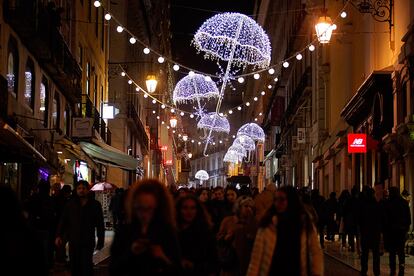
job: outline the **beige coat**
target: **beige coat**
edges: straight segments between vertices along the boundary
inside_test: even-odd
[[[256,237],[253,249],[247,274],[249,276],[268,276],[272,261],[273,255],[277,241],[277,218],[273,217],[273,224],[265,228],[259,228]],[[319,242],[317,232],[313,225],[310,232],[303,230],[301,236],[301,250],[300,254],[301,276],[308,276],[323,275],[323,254]],[[308,260],[310,263],[308,266]],[[308,274],[308,268],[310,269]]]

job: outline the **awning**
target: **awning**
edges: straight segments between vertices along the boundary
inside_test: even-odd
[[[126,170],[136,171],[138,164],[138,159],[126,154],[123,152],[111,146],[110,146],[103,142],[96,139],[93,139],[94,144],[87,142],[80,142],[80,145],[83,151],[85,151],[88,155],[92,157],[96,163],[107,165],[120,168]]]
[[[5,162],[19,162],[27,160],[38,160],[42,162],[47,163],[47,159],[32,145],[27,141],[17,132],[10,126],[6,123],[0,121],[0,161]]]

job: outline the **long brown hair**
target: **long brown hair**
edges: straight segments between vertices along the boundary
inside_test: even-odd
[[[156,199],[157,205],[154,215],[153,221],[161,226],[164,225],[169,225],[175,228],[175,224],[174,207],[173,202],[171,194],[167,190],[166,186],[159,181],[155,179],[147,179],[138,181],[131,186],[128,191],[126,200],[125,205],[126,214],[128,223],[131,223],[136,220],[135,209],[134,207],[137,196],[142,193],[149,194],[153,195]]]
[[[186,196],[178,199],[177,204],[176,202],[177,221],[178,227],[182,227],[184,223],[181,213],[181,210],[183,205],[186,201],[191,200],[195,203],[197,212],[197,214],[193,222],[195,225],[205,229],[211,229],[213,225],[210,216],[205,208],[198,199],[193,195],[188,195]]]

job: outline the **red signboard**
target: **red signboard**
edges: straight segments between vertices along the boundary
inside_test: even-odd
[[[169,148],[165,145],[163,146],[161,146],[160,149],[162,151],[167,151],[168,149]]]
[[[366,153],[367,151],[367,135],[365,134],[348,134],[348,153]]]

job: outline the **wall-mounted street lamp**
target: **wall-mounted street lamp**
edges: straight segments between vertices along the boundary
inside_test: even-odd
[[[175,115],[174,115],[172,116],[171,116],[170,120],[170,124],[171,128],[176,128],[177,124],[177,119]]]
[[[332,20],[327,14],[326,4],[324,0],[324,6],[322,10],[322,17],[321,15],[315,25],[316,34],[319,42],[322,44],[326,44],[329,43],[333,32],[338,27],[334,24],[333,24]]]
[[[157,85],[157,80],[155,75],[148,75],[146,79],[146,84],[147,90],[150,94],[151,93],[155,92]]]

